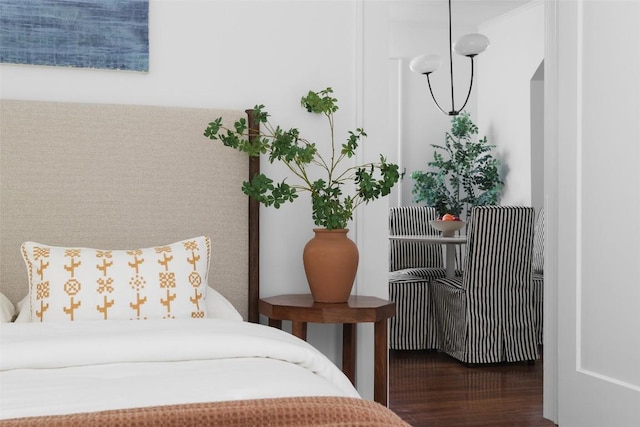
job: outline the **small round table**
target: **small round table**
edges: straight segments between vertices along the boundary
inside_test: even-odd
[[[386,406],[387,402],[388,361],[387,320],[395,315],[395,303],[390,301],[370,296],[351,296],[347,303],[316,303],[310,294],[277,295],[259,300],[259,311],[269,319],[269,325],[281,329],[283,320],[292,321],[292,334],[306,341],[307,323],[343,323],[343,341],[342,370],[355,386],[356,369],[355,365],[356,355],[356,324],[363,322],[374,322],[374,400]]]

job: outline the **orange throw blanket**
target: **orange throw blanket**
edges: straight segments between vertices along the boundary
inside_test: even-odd
[[[180,427],[228,426],[265,427],[347,426],[378,427],[409,426],[404,421],[389,409],[377,403],[362,399],[342,397],[293,397],[204,403],[162,406],[51,416],[32,417],[4,420],[0,421],[1,427],[27,426],[68,427],[93,426]]]

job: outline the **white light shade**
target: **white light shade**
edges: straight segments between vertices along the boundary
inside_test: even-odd
[[[438,69],[442,61],[440,56],[435,54],[431,54],[427,55],[421,55],[416,57],[412,59],[409,66],[411,71],[422,74],[428,74]]]
[[[489,45],[489,39],[485,36],[476,32],[471,34],[467,34],[461,37],[454,43],[453,48],[454,52],[460,55],[465,56],[474,56],[479,54],[486,50]]]

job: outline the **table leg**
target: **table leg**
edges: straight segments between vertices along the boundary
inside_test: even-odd
[[[307,322],[292,321],[292,334],[297,337],[301,339],[306,341],[307,335]]]
[[[388,334],[387,327],[387,319],[381,321],[375,322],[374,327],[374,400],[382,405],[387,406],[388,392],[387,388],[388,380],[388,345],[387,338]]]
[[[445,244],[446,250],[445,258],[446,274],[446,278],[451,278],[455,277],[455,244]]]
[[[274,327],[278,329],[281,329],[282,327],[282,322],[281,320],[273,319],[269,318],[268,321],[269,326]]]
[[[347,376],[353,385],[355,386],[356,382],[356,370],[355,366],[356,360],[356,330],[357,324],[351,323],[345,323],[343,326],[343,345],[342,368],[343,373]]]

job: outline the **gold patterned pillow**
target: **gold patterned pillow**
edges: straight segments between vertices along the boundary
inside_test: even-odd
[[[211,246],[209,237],[202,236],[163,246],[131,250],[106,250],[86,248],[71,248],[53,246],[32,242],[24,242],[21,249],[28,271],[30,308],[32,321],[63,321],[86,320],[203,318],[207,316],[205,303]]]

